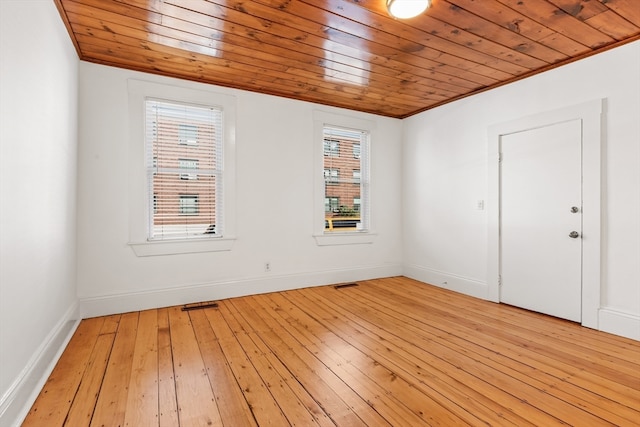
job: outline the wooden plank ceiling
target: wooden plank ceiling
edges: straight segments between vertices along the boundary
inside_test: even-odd
[[[302,100],[398,118],[403,118],[448,102],[535,74],[640,38],[640,0],[436,0],[424,14],[410,20],[395,20],[388,15],[384,0],[54,0],[82,60]]]

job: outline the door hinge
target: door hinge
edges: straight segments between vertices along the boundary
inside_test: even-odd
[[[502,285],[502,278],[500,274],[498,277],[498,286],[501,287]]]
[[[503,157],[501,152],[499,153],[498,154],[498,162],[502,162]]]

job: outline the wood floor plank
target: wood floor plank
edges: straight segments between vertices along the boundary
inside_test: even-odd
[[[570,414],[564,416],[574,420],[588,415],[581,413],[577,415],[572,412],[574,406],[582,409],[593,408],[588,411],[598,418],[610,420],[615,424],[623,424],[637,417],[639,413],[624,406],[620,406],[618,399],[625,396],[618,396],[615,402],[605,398],[598,387],[584,388],[572,384],[565,379],[562,374],[556,377],[550,376],[548,366],[542,367],[531,360],[521,351],[509,352],[507,343],[493,341],[493,345],[502,349],[499,355],[482,345],[492,342],[490,335],[484,336],[477,327],[467,333],[461,332],[456,332],[466,338],[461,345],[455,345],[456,337],[449,335],[445,341],[455,354],[466,354],[471,358],[511,377],[517,378],[528,385],[543,390],[545,394],[570,403],[567,407]],[[378,311],[385,311],[384,305],[390,300],[380,295],[355,290],[352,292],[366,294],[370,297],[361,303],[365,306],[378,305]],[[407,312],[405,304],[400,304],[395,312],[399,319],[399,324],[405,324],[407,320],[403,317]],[[428,322],[425,318],[422,326],[412,331],[417,339],[428,332]],[[474,342],[479,345],[472,351],[468,350],[469,342]],[[520,350],[528,348],[527,342],[522,342]],[[439,316],[437,323],[441,324],[443,316]],[[551,413],[557,407],[551,405]],[[640,401],[640,394],[634,401]],[[351,295],[352,300],[359,297]],[[379,289],[375,293],[381,293]]]
[[[175,375],[174,370],[168,309],[164,308],[158,310],[158,401],[159,427],[179,427],[177,399],[176,394]]]
[[[212,389],[214,393],[223,424],[227,426],[247,427],[256,426],[257,423],[229,365],[216,337],[203,310],[190,312],[190,317],[197,337]]]
[[[101,318],[105,321],[99,334],[114,334],[117,332],[121,318],[122,318],[122,314],[117,314],[113,315],[109,315]]]
[[[269,316],[265,315],[261,316],[257,315],[260,309],[253,311],[243,311],[252,324],[265,324],[261,330],[261,335],[270,350],[281,360],[286,362],[293,375],[301,381],[308,390],[312,387],[319,386],[329,393],[324,394],[323,402],[328,398],[335,404],[339,403],[330,397],[332,393],[336,395],[355,413],[356,418],[351,417],[350,413],[339,409],[336,413],[327,411],[328,415],[333,418],[333,414],[350,417],[349,424],[340,423],[339,425],[382,425],[390,425],[371,405],[359,396],[343,381],[291,336],[289,331],[269,327]],[[274,330],[282,331],[276,334]]]
[[[542,390],[546,393],[567,402],[576,402],[572,405],[588,410],[596,416],[611,421],[615,424],[620,425],[630,422],[639,416],[638,412],[626,406],[620,404],[619,398],[613,401],[604,397],[597,387],[585,388],[567,381],[567,373],[551,369],[549,365],[542,366],[521,351],[511,351],[505,343],[495,343],[502,349],[499,354],[483,346],[490,341],[490,337],[480,335],[477,329],[468,334],[460,332],[464,339],[449,335],[445,342],[454,352],[465,355],[496,370]],[[367,293],[368,299],[363,303],[377,305],[381,311],[387,312],[388,308],[394,306],[378,287],[375,294]],[[419,328],[413,331],[418,338],[424,334],[438,333],[432,328],[432,323],[425,319]],[[394,309],[401,323],[407,322],[401,317],[407,312],[405,304],[400,304]],[[469,342],[474,342],[477,346],[469,349]],[[636,399],[640,403],[640,394]]]
[[[119,322],[113,346],[99,395],[91,422],[91,427],[100,427],[119,426],[123,425],[126,411],[127,399],[133,359],[133,353],[137,333],[139,312],[123,314]]]
[[[326,286],[218,301],[218,306],[187,312],[175,307],[83,320],[23,423],[27,427],[145,426],[174,427],[197,426],[249,427],[268,426],[319,426],[323,427],[496,425],[518,427],[567,425],[635,427],[640,419],[640,343],[514,307],[479,300],[402,277],[360,281],[357,286],[338,288]]]
[[[450,364],[468,373],[469,379],[473,377],[491,384],[504,391],[517,390],[516,397],[524,401],[535,401],[537,405],[544,407],[547,414],[561,421],[569,421],[584,425],[592,425],[603,421],[590,413],[568,404],[556,396],[550,395],[547,391],[536,387],[528,381],[523,382],[501,369],[496,369],[471,357],[465,355],[443,343],[432,340],[424,340],[420,328],[409,326],[407,332],[412,335],[417,343],[423,341],[436,351],[433,354]],[[374,318],[376,322],[382,322],[398,328],[405,324],[404,320],[397,319],[377,309],[375,313],[369,309],[370,305],[360,301],[355,294],[361,291],[355,289],[350,291],[350,303],[358,305],[360,313],[367,312],[367,316]],[[444,367],[442,362],[437,366]]]
[[[577,324],[560,319],[550,319],[546,317],[537,318],[536,314],[525,312],[529,321],[525,322],[518,318],[508,323],[510,332],[528,340],[532,344],[541,343],[546,346],[550,344],[554,351],[559,352],[558,358],[566,360],[573,364],[578,363],[585,364],[585,368],[591,371],[608,369],[607,376],[619,376],[624,380],[631,378],[637,373],[638,361],[638,354],[635,355],[635,361],[630,354],[631,361],[620,358],[620,353],[616,351],[608,354],[602,351],[607,349],[611,346],[603,346],[595,350],[584,344],[584,337],[577,336],[573,332],[584,331]],[[478,309],[475,300],[467,298],[468,303],[465,307],[464,313],[468,313],[469,319],[483,320],[488,323],[495,324],[495,317],[487,315],[486,307]],[[507,311],[513,316],[520,310],[518,308]],[[453,309],[458,308],[443,302],[440,307],[448,305]],[[576,351],[582,348],[591,351],[586,352]],[[373,281],[367,285],[375,286],[377,282]],[[460,318],[466,314],[459,314]],[[565,333],[561,333],[563,329]]]
[[[222,303],[220,309],[231,329],[235,332],[238,342],[243,349],[246,355],[260,376],[267,389],[275,402],[288,402],[288,405],[277,405],[290,425],[319,426],[314,416],[305,406],[288,384],[287,378],[280,375],[278,370],[276,370],[268,357],[255,342],[259,340],[251,327],[232,307],[232,303]]]
[[[335,425],[329,417],[323,408],[327,406],[327,401],[318,402],[295,377],[287,366],[285,361],[281,361],[269,348],[260,335],[264,330],[264,324],[251,322],[246,316],[244,311],[234,311],[234,315],[238,315],[242,317],[241,323],[244,319],[243,329],[252,332],[247,332],[254,344],[269,362],[271,368],[278,373],[300,402],[314,419],[315,423],[324,427],[331,427]],[[239,298],[231,301],[234,308],[238,301],[247,303],[249,298]]]
[[[427,348],[417,347],[413,341],[413,337],[406,339],[387,332],[385,329],[350,312],[353,308],[349,299],[343,300],[334,296],[313,295],[313,304],[324,305],[330,310],[335,310],[343,316],[336,325],[349,340],[361,344],[364,351],[373,352],[395,369],[398,374],[416,378],[421,389],[441,406],[461,419],[458,423],[475,424],[481,423],[481,419],[492,420],[497,424],[515,421],[517,425],[538,424],[553,425],[557,420],[544,414],[535,414],[527,403],[476,377],[467,375],[456,366],[429,352]],[[526,417],[518,414],[527,413]]]
[[[115,333],[108,333],[99,335],[92,353],[91,358],[83,376],[82,381],[64,424],[67,427],[88,427],[91,421],[102,384],[105,372],[115,338]]]
[[[222,422],[199,348],[191,322],[187,313],[182,311],[177,307],[171,307],[169,311],[169,315],[172,350],[174,366],[179,425],[183,427],[200,426],[222,426]]]
[[[535,330],[524,336],[519,325],[498,325],[492,317],[486,318],[483,312],[479,312],[476,321],[469,321],[468,315],[458,315],[461,306],[455,304],[447,305],[436,301],[437,306],[425,307],[433,318],[438,319],[436,325],[451,330],[456,330],[455,334],[490,350],[493,346],[511,350],[517,360],[526,358],[545,372],[553,371],[558,378],[600,395],[616,395],[616,401],[630,407],[640,400],[640,377],[636,373],[640,371],[640,359],[626,376],[604,366],[592,366],[593,362],[581,360],[581,355],[586,352],[599,353],[596,349],[590,350],[577,344],[573,351],[559,352],[548,343],[546,345],[533,336],[541,335]],[[527,323],[528,317],[538,318],[539,314],[507,307],[514,312],[520,313],[522,317],[519,323]],[[403,310],[413,305],[400,299],[399,306]],[[560,320],[548,317],[547,322],[554,324]],[[467,297],[461,299],[476,304]],[[429,322],[428,318],[423,316],[423,322]],[[376,304],[376,302],[370,301],[366,304]],[[587,329],[574,325],[575,328]],[[621,338],[621,342],[628,341]],[[378,292],[384,293],[378,288]],[[393,299],[393,295],[387,295]]]
[[[216,334],[223,352],[236,378],[245,398],[249,405],[256,420],[259,425],[287,426],[289,423],[271,394],[268,388],[247,355],[235,334],[229,326],[226,317],[221,314],[220,310],[205,310],[206,315]]]
[[[457,307],[461,299],[465,308],[464,312],[458,314],[471,313],[490,318],[491,323],[523,328],[532,332],[555,337],[583,348],[590,353],[601,353],[617,357],[636,364],[640,363],[640,356],[636,350],[637,341],[582,327],[577,323],[555,318],[502,304],[489,304],[485,301],[464,295],[453,293],[446,290],[431,286],[427,286],[419,282],[405,278],[391,278],[384,282],[378,280],[368,281],[367,285],[386,293],[392,293],[392,300],[416,303],[434,303]]]
[[[150,427],[159,425],[158,404],[159,400],[158,389],[158,314],[157,310],[140,311],[138,327],[133,355],[133,360],[124,421],[124,426],[137,427]]]
[[[272,313],[278,313],[280,326],[296,332],[294,336],[297,340],[343,380],[364,399],[371,403],[382,416],[393,425],[423,425],[434,419],[425,413],[424,403],[426,396],[418,391],[413,384],[399,377],[371,357],[357,349],[312,318],[314,312],[306,313],[280,295],[269,295],[268,298],[262,298],[263,303],[271,300],[270,308]]]
[[[37,427],[45,425],[53,427],[62,426],[79,387],[104,321],[104,318],[94,318],[81,322],[67,346],[68,351],[64,352],[56,365],[23,423],[23,427]]]
[[[295,356],[292,349],[286,350],[287,346],[282,345],[283,352],[273,350],[274,343],[265,335],[278,330],[271,327],[268,316],[258,316],[261,307],[257,306],[249,311],[243,310],[246,319],[260,335],[261,339],[260,344],[264,353],[270,355],[282,364],[284,368],[317,403],[323,412],[338,426],[361,426],[365,425],[355,412],[342,398],[337,391],[331,388],[322,378],[314,367],[310,367]],[[241,299],[249,304],[253,303],[251,297]],[[274,366],[280,366],[274,362]],[[235,305],[238,300],[234,300]]]
[[[252,321],[246,314],[245,308],[249,307],[250,298],[239,298],[231,301],[234,308],[239,303],[242,308],[233,312],[236,317],[243,323],[243,327],[248,333],[257,348],[269,362],[273,370],[277,372],[308,412],[313,418],[315,423],[323,427],[333,427],[335,424],[325,411],[324,407],[327,407],[329,402],[324,401],[318,402],[314,397],[294,375],[287,365],[287,361],[281,361],[276,354],[273,353],[263,339],[261,334],[265,331],[266,323],[257,323]]]

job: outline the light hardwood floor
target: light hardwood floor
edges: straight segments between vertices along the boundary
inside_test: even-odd
[[[405,278],[392,278],[358,282],[358,286],[339,288],[329,286],[218,301],[218,307],[189,311],[174,307],[83,320],[22,426],[136,426],[362,426],[493,425],[504,426],[603,425],[636,426],[640,424],[640,343],[581,327],[574,323],[457,294]]]

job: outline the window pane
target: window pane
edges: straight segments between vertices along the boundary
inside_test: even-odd
[[[323,134],[325,198],[325,233],[363,230],[367,229],[362,220],[364,212],[361,194],[367,194],[368,188],[368,176],[364,173],[368,170],[362,166],[366,159],[363,155],[363,144],[367,143],[368,134],[361,131],[325,126]]]
[[[324,172],[325,182],[328,184],[338,184],[339,182],[339,169],[331,168],[329,169],[325,169]]]
[[[333,212],[338,210],[339,206],[339,198],[335,197],[327,197],[329,198],[325,198],[325,212]]]
[[[199,210],[198,205],[198,195],[179,195],[179,210],[181,215],[198,215]]]
[[[197,144],[198,127],[195,125],[182,123],[178,125],[178,133],[179,133],[178,137],[179,143],[193,145]]]
[[[220,218],[217,213],[221,210],[218,196],[222,183],[222,154],[221,113],[219,109],[153,100],[146,100],[146,138],[148,173],[148,194],[153,196],[149,198],[149,240],[159,240],[210,237],[221,234]]]
[[[335,157],[339,157],[340,153],[340,141],[335,139],[326,139],[325,137],[324,144],[324,155],[327,156]]]
[[[198,167],[198,159],[178,159],[178,168],[185,170],[191,170],[195,171]],[[180,174],[180,179],[187,180],[192,180],[197,179],[197,173],[192,172],[186,173],[188,172],[184,172]]]
[[[179,168],[184,169],[197,169],[198,167],[198,160],[194,159],[179,159]]]

